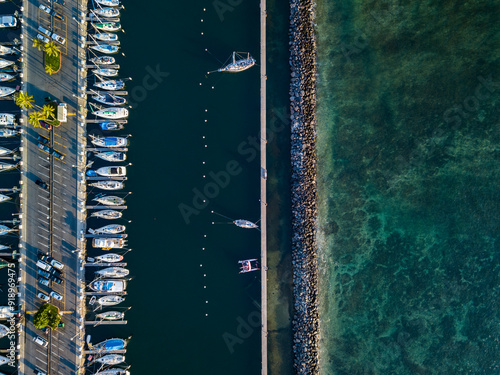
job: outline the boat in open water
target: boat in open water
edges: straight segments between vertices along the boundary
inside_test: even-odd
[[[96,359],[96,361],[106,365],[115,365],[121,363],[125,361],[125,356],[117,354],[109,354],[102,357]]]
[[[121,24],[118,22],[98,22],[96,23],[92,23],[92,24],[96,29],[101,30],[108,32],[113,32],[117,31],[121,29]]]
[[[109,296],[104,296],[97,299],[97,303],[102,306],[113,306],[118,304],[124,301],[126,299],[118,295],[107,295]]]
[[[93,199],[93,200],[98,202],[104,205],[115,206],[120,206],[124,204],[126,200],[122,198],[117,196],[109,196],[103,195],[105,196],[98,196]]]
[[[100,93],[95,95],[94,96],[93,94],[92,99],[100,103],[112,106],[118,106],[126,104],[126,100],[124,97],[107,93]]]
[[[123,188],[124,187],[124,183],[120,181],[111,180],[108,180],[104,181],[99,181],[92,183],[88,185],[94,187],[104,190],[119,190]]]
[[[116,45],[102,44],[96,44],[98,45],[93,45],[89,47],[95,50],[95,51],[107,54],[113,54],[118,52],[119,48],[120,47]]]
[[[105,160],[111,162],[118,162],[125,161],[126,159],[126,155],[124,152],[120,152],[110,151],[108,152],[100,152],[95,154],[95,156],[103,160]]]
[[[123,248],[126,244],[126,240],[122,238],[98,237],[100,238],[93,238],[92,244],[94,248],[109,249],[119,249]]]
[[[95,273],[101,277],[117,278],[121,278],[125,277],[129,275],[129,270],[125,268],[119,267],[109,267],[96,271]]]
[[[120,350],[126,348],[127,344],[127,341],[123,339],[117,338],[111,338],[91,346],[92,350],[107,351],[111,351]]]
[[[95,257],[99,262],[108,263],[114,263],[119,262],[124,259],[123,255],[121,255],[114,253],[107,253],[109,254],[105,254]]]
[[[90,216],[108,220],[112,220],[117,219],[122,217],[122,212],[113,210],[102,210],[94,212]]]
[[[122,147],[127,146],[128,142],[127,138],[119,137],[97,137],[90,135],[91,139],[91,142],[96,146],[110,148],[118,147]]]
[[[120,90],[124,88],[125,87],[125,83],[121,80],[109,80],[100,82],[94,84],[94,86],[104,90],[113,91]]]
[[[252,58],[248,52],[246,57],[241,56],[238,52],[233,52],[232,57],[232,62],[221,68],[217,72],[229,72],[233,73],[236,72],[240,72],[248,69],[255,65],[256,61],[253,57]]]
[[[114,57],[110,56],[98,56],[100,57],[95,57],[90,59],[89,61],[97,65],[108,65],[115,64],[116,61]]]
[[[127,118],[129,114],[129,113],[128,109],[121,107],[109,107],[92,113],[95,115],[102,118],[113,119],[120,119]]]
[[[111,224],[99,228],[94,230],[95,229],[89,229],[89,233],[94,234],[116,234],[124,232],[126,230],[126,226],[119,224]]]
[[[96,314],[96,318],[100,320],[111,320],[109,321],[118,320],[122,320],[124,317],[124,312],[114,311],[108,311],[102,313]]]
[[[254,229],[258,228],[258,225],[248,220],[240,219],[233,221],[233,223],[237,226],[243,228],[250,229]]]
[[[104,279],[101,280],[96,280],[91,282],[89,286],[93,290],[97,292],[116,293],[120,293],[125,291],[126,287],[126,280]]]
[[[0,128],[0,137],[6,138],[15,136],[19,134],[19,131],[13,129],[5,128]]]
[[[110,18],[115,18],[120,16],[120,12],[119,10],[115,8],[108,7],[106,8],[102,8],[91,11],[101,17]],[[93,14],[91,13],[89,16],[90,16]]]
[[[257,265],[257,259],[250,259],[246,260],[241,260],[237,262],[240,264],[240,272],[238,273],[246,273],[259,270],[258,266]]]

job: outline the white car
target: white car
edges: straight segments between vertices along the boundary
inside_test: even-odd
[[[52,270],[52,266],[41,260],[38,260],[36,264],[37,267],[45,271],[50,272]]]
[[[46,302],[50,300],[49,296],[48,296],[45,294],[41,292],[40,291],[37,295],[37,297],[41,299]]]
[[[17,25],[17,19],[13,16],[7,15],[4,15],[0,16],[0,28],[16,27]]]
[[[40,4],[39,7],[41,10],[50,15],[51,15],[51,9],[48,7],[42,4]]]
[[[49,43],[50,41],[50,39],[43,35],[38,33],[37,35],[37,39],[41,40],[44,44]]]
[[[56,292],[52,291],[50,294],[50,296],[60,301],[63,299],[63,296]]]
[[[48,341],[43,338],[39,336],[37,336],[33,338],[33,341],[39,345],[44,346],[42,347],[47,347],[48,345]]]
[[[61,271],[62,271],[63,267],[64,269],[64,264],[63,264],[60,262],[54,259],[52,261],[51,259],[50,265],[51,265],[55,268]]]
[[[52,32],[48,30],[41,26],[39,26],[38,29],[39,32],[46,35],[47,37],[51,37],[52,33]]]
[[[51,37],[56,41],[62,45],[65,45],[66,41],[65,38],[64,38],[60,36],[55,33],[52,33]]]

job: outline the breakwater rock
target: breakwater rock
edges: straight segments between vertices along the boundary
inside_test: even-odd
[[[294,298],[294,314],[292,325],[294,336],[293,350],[294,354],[294,366],[296,374],[318,374],[318,313],[316,219],[317,215],[316,188],[316,61],[316,45],[314,31],[314,2],[310,0],[290,0],[290,31],[289,36],[291,79],[290,89],[291,115],[292,209],[292,243]]]

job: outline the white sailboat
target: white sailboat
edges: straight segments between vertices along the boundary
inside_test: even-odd
[[[116,234],[124,232],[126,230],[126,226],[118,224],[111,224],[99,228],[94,230],[95,229],[89,229],[89,233],[94,234]]]
[[[114,311],[109,311],[97,314],[96,313],[96,318],[100,320],[122,320],[124,317],[124,312]]]
[[[2,86],[0,86],[0,97],[3,97],[8,96],[14,93],[15,93],[16,90],[13,88]]]
[[[112,77],[117,76],[119,71],[117,69],[105,68],[101,68],[97,69],[93,69],[92,71],[94,74],[106,77]]]
[[[95,57],[90,59],[89,61],[97,65],[107,65],[114,64],[115,62],[115,58],[110,56],[102,56],[98,57]]]
[[[8,227],[2,224],[0,224],[0,236],[3,235],[5,235],[9,233],[14,231],[14,229]]]
[[[248,52],[247,57],[243,57],[236,52],[232,52],[232,62],[223,67],[217,70],[220,72],[240,72],[246,70],[255,65],[256,61],[253,57],[252,58]]]
[[[11,197],[3,194],[0,194],[0,203],[2,203],[11,199],[12,199]]]
[[[5,128],[0,128],[0,137],[6,138],[15,136],[19,134],[19,131],[13,129]]]
[[[112,180],[110,181],[99,181],[92,183],[88,185],[94,187],[104,190],[119,190],[123,188],[124,186],[123,182],[119,181]]]
[[[1,69],[5,68],[14,64],[14,61],[11,61],[3,59],[0,58],[0,69]]]
[[[102,41],[118,41],[118,35],[113,33],[98,33],[94,35],[95,39]]]
[[[121,24],[118,22],[100,22],[98,23],[92,23],[92,24],[96,29],[105,31],[109,32],[113,32],[117,31],[121,29]]]
[[[107,8],[95,9],[93,12],[99,16],[109,18],[114,18],[119,17],[120,13],[120,12],[118,9],[109,7]],[[92,16],[92,12],[91,14],[88,16]]]
[[[13,48],[9,47],[3,46],[0,45],[0,55],[4,55],[15,54],[16,52]]]
[[[105,237],[107,238],[94,238],[92,242],[93,247],[97,248],[106,249],[113,249],[111,248],[118,249],[123,248],[126,244],[126,240],[122,238],[111,238]]]
[[[102,269],[95,272],[97,274],[101,277],[120,278],[128,276],[129,272],[129,270],[121,267],[107,267],[109,268]]]
[[[125,356],[117,354],[109,354],[102,357],[96,359],[97,362],[108,365],[113,365],[121,363],[125,361]]]
[[[129,371],[125,369],[115,368],[112,368],[97,372],[93,375],[130,375],[130,373]]]
[[[96,257],[97,260],[104,263],[115,263],[120,261],[123,260],[124,257],[121,255],[114,253],[107,253],[109,254],[104,254]]]
[[[242,219],[238,219],[233,222],[236,226],[243,228],[250,229],[254,229],[258,228],[258,225],[250,221]]]
[[[13,153],[13,151],[4,147],[0,147],[0,156],[5,156]]]
[[[15,115],[7,113],[0,113],[0,125],[7,125],[5,126],[14,125],[15,123]]]
[[[120,0],[95,0],[96,2],[97,3],[101,5],[110,7],[113,6],[119,6],[120,4]]]
[[[17,166],[16,164],[12,164],[8,163],[0,162],[0,172],[2,172],[10,170],[16,168]]]
[[[95,217],[103,219],[112,220],[117,219],[122,217],[122,212],[113,210],[102,210],[94,212],[90,216]]]
[[[13,75],[1,72],[0,73],[0,82],[3,82],[8,81],[13,79],[14,77]]]
[[[0,306],[0,319],[6,319],[14,316],[14,313],[12,308],[8,306]]]
[[[96,146],[109,148],[118,147],[122,147],[126,146],[128,142],[127,138],[119,137],[95,137],[91,135],[90,134],[91,140],[91,142]]]
[[[104,92],[100,92],[100,93],[92,96],[92,99],[100,103],[105,104],[111,106],[118,106],[126,104],[126,99],[123,97]],[[110,123],[104,123],[107,125],[103,127],[103,124],[100,125],[103,130],[118,130],[124,127],[122,124],[117,124],[113,127],[107,126]]]
[[[118,52],[119,48],[120,47],[116,45],[102,44],[96,44],[98,45],[93,45],[89,47],[95,50],[95,51],[107,54],[113,54]]]
[[[0,324],[0,338],[1,338],[7,335],[10,331],[9,327],[5,326],[7,325]]]
[[[122,119],[128,117],[129,113],[128,109],[121,107],[112,107],[103,109],[100,110],[92,113],[95,115],[102,118],[111,119]]]
[[[96,172],[98,175],[106,177],[121,177],[126,176],[127,172],[126,171],[126,167],[122,166],[107,166],[96,169]]]
[[[124,204],[125,202],[126,201],[122,198],[117,196],[102,196],[92,199],[104,205],[115,206],[120,206]]]
[[[103,160],[105,160],[111,162],[116,162],[125,161],[126,159],[126,154],[123,152],[119,152],[111,151],[109,152],[104,152],[96,153],[95,156]]]
[[[96,83],[93,85],[101,89],[106,90],[114,91],[123,89],[125,86],[124,82],[121,80],[106,80],[108,81],[104,81]]]
[[[90,283],[90,288],[95,291],[99,292],[103,292],[116,293],[124,292],[126,288],[126,281],[124,280],[102,279],[104,280],[95,280]]]
[[[104,296],[97,299],[97,303],[102,306],[113,306],[118,304],[124,301],[126,299],[122,297],[117,295],[110,295],[108,296]]]

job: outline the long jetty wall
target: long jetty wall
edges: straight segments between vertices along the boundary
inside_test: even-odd
[[[318,374],[318,310],[316,221],[317,208],[316,197],[316,115],[316,45],[314,33],[314,2],[310,0],[290,0],[290,56],[291,78],[290,90],[291,112],[291,152],[292,174],[291,182],[292,192],[292,254],[294,305],[294,314],[292,325],[294,338],[293,349],[295,374]]]

